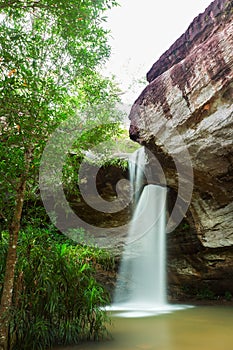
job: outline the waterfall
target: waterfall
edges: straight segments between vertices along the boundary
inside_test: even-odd
[[[127,240],[123,255],[114,298],[114,304],[120,304],[124,303],[129,306],[137,308],[152,307],[160,307],[166,305],[166,275],[165,266],[166,262],[165,251],[165,212],[166,188],[153,185],[146,185],[141,195],[135,211],[131,227],[129,231]]]
[[[132,197],[136,203],[136,205],[123,254],[114,297],[114,305],[123,305],[138,308],[142,308],[152,306],[160,307],[166,305],[166,279],[165,266],[166,262],[165,251],[165,224],[166,202],[166,188],[154,185],[146,185],[142,191],[143,177],[145,165],[145,160],[144,147],[133,154],[129,161],[130,180],[133,193]]]
[[[170,312],[171,310],[183,308],[183,306],[174,306],[167,304],[166,281],[166,201],[167,189],[163,186],[148,184],[142,190],[145,162],[145,157],[144,150],[140,149],[132,157],[129,161],[130,180],[133,193],[132,196],[133,200],[137,202],[134,211],[133,216],[122,256],[114,297],[110,310],[119,310],[125,312],[119,316],[130,317],[135,317]]]
[[[131,187],[132,197],[133,203],[137,203],[139,199],[140,195],[142,191],[143,180],[145,165],[145,154],[144,147],[142,147],[130,155],[129,162],[128,167],[129,165],[129,176]]]

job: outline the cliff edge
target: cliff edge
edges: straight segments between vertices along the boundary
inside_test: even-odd
[[[233,273],[232,251],[233,245],[233,108],[233,1],[225,0],[214,0],[203,13],[196,17],[185,33],[168,49],[152,67],[148,73],[147,78],[149,83],[132,107],[130,114],[130,138],[145,146],[148,151],[152,152],[162,167],[166,180],[166,184],[177,196],[179,201],[185,203],[190,202],[189,209],[186,215],[188,220],[195,230],[196,239],[200,244],[197,252],[194,248],[192,254],[199,254],[199,262],[189,259],[189,269],[184,270],[170,267],[177,279],[189,275],[191,279],[195,276],[201,280],[220,280],[226,270],[226,276]],[[185,184],[187,191],[179,192],[180,178]],[[227,283],[224,279],[225,287],[233,292],[233,282]],[[190,200],[186,194],[191,188],[192,194]],[[210,258],[202,252],[216,254]]]

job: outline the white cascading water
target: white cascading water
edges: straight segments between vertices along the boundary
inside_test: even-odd
[[[145,152],[143,147],[142,147],[130,155],[129,162],[128,161],[129,171],[129,176],[131,187],[132,199],[135,204],[137,204],[141,193],[142,192],[143,180],[145,165]]]
[[[144,149],[142,148],[134,153],[129,161],[130,180],[132,185],[133,198],[136,202],[136,206],[123,255],[114,297],[113,307],[128,309],[142,310],[154,308],[158,309],[166,305],[166,279],[165,266],[166,262],[165,251],[165,226],[166,204],[166,188],[154,185],[146,185],[142,191],[143,176],[145,161]]]
[[[129,162],[130,179],[133,193],[132,198],[137,201],[128,235],[123,253],[118,277],[113,302],[109,310],[117,310],[123,312],[117,315],[125,317],[137,317],[163,313],[182,308],[182,306],[172,306],[167,303],[166,282],[166,243],[165,239],[166,233],[166,202],[167,188],[162,186],[154,185],[150,184],[145,186],[142,191],[145,160],[144,148],[142,148],[133,154]]]
[[[166,281],[165,264],[166,260],[165,255],[165,212],[166,188],[153,185],[146,185],[141,195],[135,211],[133,221],[129,233],[122,259],[119,275],[115,292],[114,304],[124,304],[136,309],[143,309],[163,307],[166,303]]]

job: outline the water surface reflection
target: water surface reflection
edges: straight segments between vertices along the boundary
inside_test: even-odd
[[[226,306],[222,307],[202,306],[173,312],[169,314],[163,314],[156,316],[140,318],[129,318],[113,317],[112,325],[110,330],[114,340],[104,342],[94,343],[86,343],[73,347],[68,347],[56,348],[56,350],[133,350],[141,349],[166,350],[231,350],[233,346],[233,307]]]

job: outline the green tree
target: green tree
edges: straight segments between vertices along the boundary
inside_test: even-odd
[[[33,192],[38,176],[38,171],[41,155],[49,136],[61,121],[72,115],[76,115],[78,110],[82,111],[86,105],[97,105],[99,101],[109,98],[113,106],[114,94],[110,82],[100,77],[95,68],[109,56],[106,33],[101,26],[103,12],[106,8],[116,5],[115,1],[107,0],[79,0],[55,1],[50,0],[32,1],[18,1],[0,1],[1,16],[0,23],[0,124],[1,143],[0,150],[1,174],[1,201],[0,216],[9,228],[9,243],[5,271],[5,277],[0,309],[1,324],[0,329],[0,349],[7,349],[7,337],[17,255],[17,241],[25,196]],[[84,121],[80,117],[80,126]]]

